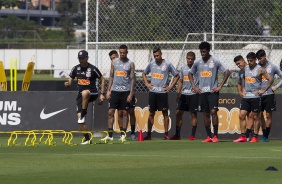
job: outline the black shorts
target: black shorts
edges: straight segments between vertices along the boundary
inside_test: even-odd
[[[199,96],[198,94],[192,95],[183,95],[183,93],[180,97],[179,102],[177,104],[177,110],[184,111],[196,112],[198,111],[199,103],[198,105]]]
[[[211,109],[215,109],[218,110],[218,104],[219,96],[219,92],[214,93],[210,93],[209,92],[205,93],[201,93],[199,96],[199,111],[204,112],[210,112]]]
[[[149,92],[149,110],[150,112],[161,111],[168,110],[169,107],[168,102],[168,93],[159,93]]]
[[[112,109],[125,110],[129,109],[130,105],[131,104],[126,101],[128,96],[129,96],[130,92],[131,91],[120,91],[122,92],[113,91],[111,92],[111,97],[109,101],[109,109]]]
[[[265,95],[261,96],[261,111],[272,112],[272,111],[276,111],[276,102],[275,95],[273,94],[269,95]]]
[[[80,113],[82,110],[82,97],[81,92],[79,92],[76,99],[77,107],[77,113]],[[89,102],[93,102],[97,99],[98,95],[98,93],[96,92],[91,92],[90,94],[90,98],[88,102],[89,104]]]
[[[248,112],[260,112],[261,110],[261,98],[244,98],[241,100],[240,109],[240,110],[244,110]]]

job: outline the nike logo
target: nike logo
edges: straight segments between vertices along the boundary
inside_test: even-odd
[[[61,110],[46,114],[44,112],[45,108],[41,111],[40,116],[40,118],[44,120],[45,119],[47,119],[63,111],[67,109],[67,108]]]

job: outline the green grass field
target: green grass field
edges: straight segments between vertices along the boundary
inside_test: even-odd
[[[275,184],[280,184],[282,176],[282,152],[281,141],[272,141],[268,143],[233,143],[229,140],[225,140],[218,143],[202,143],[201,140],[191,141],[186,140],[176,141],[166,141],[156,138],[151,141],[139,142],[133,141],[128,144],[121,144],[114,140],[114,144],[107,144],[85,145],[71,146],[65,145],[57,138],[57,145],[50,147],[43,144],[36,147],[15,146],[11,147],[7,147],[7,138],[1,137],[0,142],[3,145],[0,148],[0,173],[1,183],[68,183],[128,183],[132,184],[143,183],[152,183],[156,184],[161,183],[176,184],[180,183],[203,184],[234,184],[241,184],[245,183],[252,184],[264,184],[268,183]],[[269,166],[275,166],[279,171],[264,171]],[[79,143],[80,139],[76,137],[75,142]],[[96,143],[99,138],[95,138]]]

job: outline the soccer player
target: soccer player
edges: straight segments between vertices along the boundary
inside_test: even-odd
[[[135,128],[136,120],[134,109],[135,107],[135,97],[134,95],[130,103],[130,105],[128,110],[128,114],[130,118],[131,132],[131,140],[136,140],[135,132]],[[112,62],[113,63],[116,58],[119,58],[118,52],[115,50],[113,50],[109,52],[109,56]],[[119,120],[117,121],[121,122],[123,117],[122,112],[121,110],[118,110],[118,118]],[[110,128],[112,128],[113,125],[112,124],[107,126]],[[113,140],[112,136],[111,138],[110,136],[110,140]]]
[[[249,112],[251,112],[251,116],[248,117],[245,136],[247,137],[242,136],[243,139],[250,136],[249,135],[253,126],[254,130],[254,134],[250,142],[256,142],[258,141],[257,136],[258,138],[259,124],[259,116],[261,109],[261,95],[265,93],[270,87],[273,82],[273,78],[266,72],[266,70],[256,63],[256,54],[253,52],[251,52],[247,54],[247,58],[248,64],[245,68],[244,71],[244,75],[239,76],[239,78],[243,76],[245,80],[243,88],[244,95],[240,105],[240,119]],[[266,80],[268,80],[267,84],[264,88],[262,85],[263,76]],[[240,141],[240,136],[238,140],[233,142],[247,142],[245,141]],[[240,79],[241,81],[244,79]]]
[[[197,127],[197,121],[198,101],[199,95],[194,92],[193,92],[191,83],[190,83],[188,75],[189,71],[194,63],[195,59],[195,53],[191,51],[187,53],[186,58],[187,64],[181,67],[180,74],[180,80],[178,81],[177,98],[176,100],[178,104],[177,103],[176,120],[176,131],[175,135],[170,138],[170,140],[181,140],[180,134],[182,122],[183,122],[182,118],[184,111],[190,111],[192,120],[191,119],[192,129],[192,133],[190,137],[189,136],[189,140],[194,140],[195,138],[195,134]],[[198,85],[198,79],[197,75],[195,75],[194,80],[195,85]]]
[[[119,57],[112,62],[111,67],[108,87],[107,96],[106,96],[109,100],[108,121],[109,137],[105,138],[109,140],[113,140],[112,133],[113,135],[113,128],[112,126],[114,122],[114,113],[117,108],[122,114],[122,121],[119,121],[119,126],[121,131],[121,136],[119,140],[126,141],[124,131],[125,133],[127,128],[128,122],[128,111],[130,103],[133,99],[135,93],[134,89],[136,81],[135,72],[135,67],[134,63],[127,57],[128,51],[128,47],[125,45],[121,45],[119,48]]]
[[[262,94],[261,99],[261,106],[262,106],[260,119],[262,124],[263,137],[262,140],[264,142],[268,142],[268,139],[272,123],[272,112],[277,110],[276,109],[276,103],[274,91],[282,85],[282,79],[281,81],[282,76],[282,72],[279,70],[278,66],[275,65],[266,59],[266,55],[265,51],[261,49],[262,50],[257,51],[256,54],[256,58],[258,59],[259,63],[260,66],[265,69],[268,74],[269,74],[273,79],[276,74],[280,77],[280,82],[275,86],[273,86],[266,91],[266,92]],[[262,81],[262,88],[266,88],[267,84],[268,86],[268,82],[263,76]],[[263,111],[267,112],[266,113],[266,122],[263,115]]]
[[[218,58],[210,54],[210,44],[207,42],[201,42],[199,46],[200,51],[202,58],[197,59],[190,70],[188,75],[194,91],[199,94],[199,110],[203,112],[205,128],[208,136],[203,142],[218,142],[218,116],[217,114],[218,108],[219,92],[227,80],[231,72],[227,69],[225,67]],[[218,71],[224,73],[224,77],[221,83],[218,86]],[[196,76],[196,73],[199,77],[199,87],[195,84],[194,80],[194,76]],[[210,126],[211,122],[210,115],[212,118],[214,132],[214,136],[212,136]]]
[[[240,70],[238,73],[238,77],[237,90],[240,96],[243,97],[244,97],[244,86],[245,76],[244,78],[245,72],[245,67],[248,65],[244,59],[241,55],[239,55],[234,58],[235,65],[236,64]],[[246,133],[246,124],[247,126],[246,119],[246,118],[250,113],[251,115],[250,111],[240,110],[239,118],[240,122],[241,136],[237,139],[232,141],[235,142],[247,142]],[[250,120],[252,120],[252,117],[247,118]]]
[[[101,73],[98,68],[88,62],[88,52],[84,50],[82,50],[78,52],[78,59],[80,64],[77,65],[73,67],[69,75],[70,77],[67,82],[64,83],[65,87],[69,87],[72,83],[75,78],[77,78],[78,92],[77,99],[76,97],[78,123],[81,131],[87,131],[87,128],[85,122],[85,117],[87,113],[87,111],[88,103],[96,100],[98,96],[98,91],[96,87],[96,79],[100,79],[101,85],[100,102],[103,102],[105,93],[104,92],[104,79]],[[80,144],[91,144],[90,138],[90,134],[84,133],[85,138],[85,142],[84,142]]]
[[[164,139],[169,141],[168,130],[169,123],[168,110],[169,106],[168,101],[168,94],[169,90],[171,90],[178,80],[179,76],[178,72],[172,64],[168,61],[162,58],[162,50],[158,47],[153,48],[153,55],[155,60],[149,63],[145,70],[143,71],[142,76],[145,84],[149,89],[149,110],[148,127],[148,131],[146,136],[143,140],[151,140],[151,135],[152,127],[154,123],[154,119],[155,111],[162,111],[164,119],[164,128],[165,132]],[[174,77],[172,82],[169,86],[169,78],[170,72]],[[148,83],[147,76],[151,72],[151,83]]]

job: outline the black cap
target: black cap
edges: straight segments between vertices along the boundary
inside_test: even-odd
[[[78,52],[78,58],[84,58],[88,57],[88,52],[86,50],[82,50]]]

